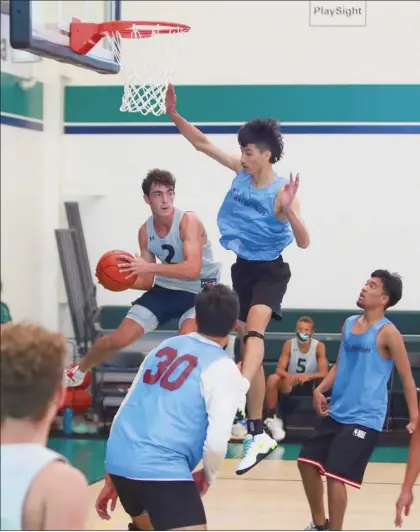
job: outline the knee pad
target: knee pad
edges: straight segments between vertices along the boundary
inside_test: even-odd
[[[265,337],[264,335],[256,331],[249,331],[245,333],[243,339],[244,345],[248,339],[248,338],[255,337],[260,339],[264,341]]]

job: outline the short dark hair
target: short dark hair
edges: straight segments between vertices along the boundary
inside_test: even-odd
[[[391,273],[387,270],[379,269],[371,273],[371,277],[380,279],[382,281],[384,293],[389,297],[388,303],[385,307],[385,309],[396,305],[400,300],[402,296],[402,292],[403,288],[402,279],[400,275],[396,273]]]
[[[314,331],[314,321],[308,316],[302,316],[297,320],[297,324],[302,323],[300,322],[305,323],[311,326]]]
[[[51,332],[40,326],[20,323],[15,325],[10,323],[1,326],[1,422],[7,418],[20,419],[27,419],[38,421],[44,417],[54,397],[62,383],[66,350],[64,339],[61,334]]]
[[[217,285],[207,286],[197,295],[195,305],[197,328],[199,333],[209,336],[220,338],[226,337],[232,330],[239,316],[239,299],[235,292],[227,286],[222,284],[215,284]]]
[[[268,150],[271,152],[270,163],[273,164],[279,161],[283,154],[284,146],[282,136],[280,132],[280,121],[273,119],[255,119],[243,125],[239,131],[238,136],[239,145],[243,148],[250,144],[254,144],[261,150]]]
[[[156,169],[151,169],[147,174],[142,183],[142,188],[143,192],[146,196],[150,196],[150,191],[153,184],[162,185],[166,186],[169,188],[175,189],[176,180],[174,176],[170,172],[166,170]]]

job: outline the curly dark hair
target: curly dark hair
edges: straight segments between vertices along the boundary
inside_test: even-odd
[[[248,122],[241,127],[238,134],[238,139],[239,145],[243,148],[250,144],[255,144],[261,152],[267,150],[271,152],[270,163],[273,164],[279,161],[283,154],[284,146],[282,136],[280,132],[280,122],[275,119],[262,119],[258,118]]]
[[[142,188],[143,192],[146,196],[150,196],[150,191],[153,184],[157,184],[166,186],[169,188],[175,189],[176,180],[174,176],[170,172],[166,170],[156,169],[151,169],[147,174],[142,183]]]

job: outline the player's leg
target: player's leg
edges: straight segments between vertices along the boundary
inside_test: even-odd
[[[298,466],[306,496],[310,507],[312,518],[312,523],[308,526],[307,530],[328,530],[329,523],[326,517],[324,502],[324,489],[321,477],[325,472],[326,465],[330,450],[338,429],[336,422],[328,417],[321,420],[313,435],[306,441],[301,450],[298,460]]]
[[[287,380],[281,377],[275,373],[269,376],[266,383],[265,408],[265,415],[264,424],[274,439],[278,442],[284,439],[285,433],[282,420],[278,415],[278,400],[280,394],[289,394],[292,390],[292,384]]]
[[[331,530],[342,530],[347,503],[346,485],[360,489],[368,462],[379,438],[379,432],[360,425],[340,424],[336,422],[340,429],[333,442],[325,466],[325,475],[327,479],[329,514]]]
[[[196,485],[194,481],[145,481],[128,479],[121,477],[112,476],[111,477],[124,509],[132,518],[134,524],[140,529],[145,510],[148,514],[151,524],[155,530],[207,530],[207,525],[204,507]]]
[[[247,396],[248,430],[248,436],[244,443],[244,455],[237,468],[237,474],[243,474],[257,464],[277,447],[277,442],[263,431],[263,412],[265,392],[265,379],[263,367],[264,353],[264,334],[274,312],[278,312],[290,278],[290,269],[280,256],[277,260],[264,263],[251,263],[247,261],[241,261],[242,266],[239,270],[252,287],[252,295],[251,304],[246,317],[245,350],[242,368],[242,374],[250,383],[250,389]]]
[[[180,335],[185,334],[189,334],[197,331],[197,327],[195,317],[195,306],[189,308],[184,312],[182,314],[179,320],[179,325],[178,327]]]
[[[82,383],[85,373],[89,370],[103,362],[113,353],[121,350],[127,347],[147,333],[156,329],[161,319],[158,302],[161,298],[160,292],[154,288],[144,294],[136,300],[128,312],[126,317],[117,329],[111,333],[103,336],[96,340],[86,355],[80,361],[76,366],[72,365],[66,370],[65,377],[66,386],[76,386]]]

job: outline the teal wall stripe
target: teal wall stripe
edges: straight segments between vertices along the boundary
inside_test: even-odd
[[[43,120],[43,84],[38,81],[32,88],[24,89],[20,87],[19,82],[22,78],[3,72],[1,74],[1,112],[18,116],[23,118]]]
[[[361,123],[369,122],[382,123],[420,122],[420,85],[229,85],[194,86],[184,85],[176,88],[177,92],[179,112],[194,123],[242,123],[257,116],[278,118],[284,122],[299,123],[329,122],[342,123],[354,122]],[[167,116],[154,117],[150,115],[144,116],[139,113],[123,113],[119,111],[123,90],[123,86],[68,86],[65,90],[65,123],[104,124],[166,123],[171,122]]]

